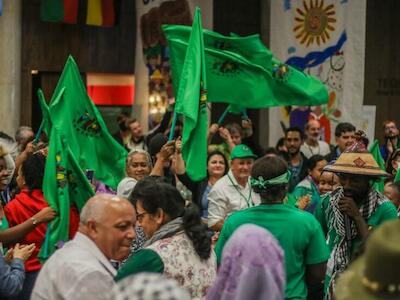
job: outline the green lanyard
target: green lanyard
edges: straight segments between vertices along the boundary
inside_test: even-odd
[[[229,174],[228,173],[228,177],[230,181],[235,188],[236,190],[240,195],[246,202],[249,208],[250,207],[254,206],[254,204],[252,200],[251,193],[252,195],[252,188],[250,187],[249,197],[245,197],[233,181]]]

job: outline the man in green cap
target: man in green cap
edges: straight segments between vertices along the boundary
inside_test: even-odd
[[[231,156],[231,167],[227,175],[226,175],[216,182],[208,195],[208,226],[215,231],[220,231],[224,222],[225,218],[233,212],[257,205],[261,202],[258,194],[253,192],[250,185],[249,178],[255,157],[256,157],[249,147],[243,144],[239,144],[232,149]]]

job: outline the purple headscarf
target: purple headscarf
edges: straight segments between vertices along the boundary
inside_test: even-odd
[[[222,260],[215,283],[209,290],[206,297],[207,300],[225,300],[229,299],[234,300],[250,299],[255,300],[259,299],[280,300],[284,299],[285,283],[284,253],[277,240],[264,228],[251,224],[247,224],[239,227],[234,233],[225,245],[222,256]]]

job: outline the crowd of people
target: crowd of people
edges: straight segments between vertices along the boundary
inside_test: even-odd
[[[395,121],[386,121],[383,125],[384,141],[379,151],[385,165],[381,166],[368,150],[369,140],[350,123],[338,123],[335,130],[335,145],[322,140],[320,125],[316,119],[309,120],[303,130],[297,127],[287,128],[275,147],[264,149],[253,141],[253,123],[248,119],[225,125],[211,124],[208,135],[207,176],[198,182],[188,176],[182,153],[182,123],[178,123],[169,141],[171,111],[167,112],[159,126],[147,134],[143,134],[140,122],[124,114],[117,116],[118,130],[113,136],[127,151],[125,174],[115,190],[95,180],[91,183],[95,193],[80,211],[74,206],[70,206],[69,229],[70,241],[57,245],[58,250],[44,263],[39,256],[48,228],[58,213],[48,205],[43,194],[43,180],[48,149],[46,141],[36,141],[33,129],[25,126],[18,129],[14,138],[0,132],[0,246],[0,299],[210,299],[319,299],[370,299],[400,299],[400,278],[396,263],[400,257],[399,235],[400,183],[397,179],[400,162],[399,130]]]

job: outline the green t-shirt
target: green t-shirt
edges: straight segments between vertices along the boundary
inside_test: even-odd
[[[311,181],[312,180],[307,177],[297,185],[294,190],[288,197],[287,205],[294,207],[298,207],[296,206],[298,199],[306,195],[310,195],[311,197],[310,201],[306,208],[304,210],[314,214],[317,207],[319,203],[321,198],[320,197],[318,189],[315,183]]]
[[[244,210],[236,212],[227,218],[222,229],[218,242],[215,249],[218,263],[220,263],[224,246],[229,238],[240,225],[249,223],[257,225],[270,231],[279,242],[285,253],[285,261],[287,282],[285,294],[285,299],[307,299],[307,288],[305,280],[305,275],[306,265],[323,263],[329,258],[329,252],[320,226],[313,215],[288,206],[284,204],[275,204],[273,205],[261,205]]]
[[[150,249],[142,249],[132,254],[126,262],[119,270],[115,278],[116,282],[128,276],[142,272],[161,273],[161,275],[164,271],[164,265],[160,256],[154,251]]]

